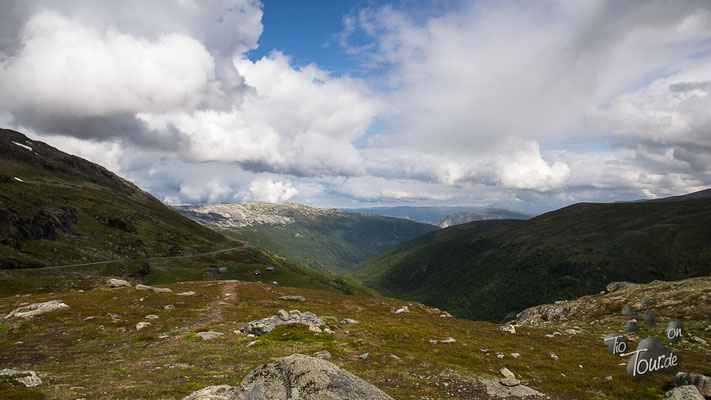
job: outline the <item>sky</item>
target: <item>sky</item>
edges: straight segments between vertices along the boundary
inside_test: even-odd
[[[295,202],[325,208],[356,208],[398,205],[500,206],[536,214],[581,201],[607,202],[662,197],[707,189],[711,184],[711,4],[705,0],[632,0],[448,1],[180,0],[100,2],[77,0],[0,0],[0,124],[102,165],[170,204],[258,201]]]

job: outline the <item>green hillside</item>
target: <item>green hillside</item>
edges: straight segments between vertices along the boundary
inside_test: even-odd
[[[317,288],[355,294],[373,294],[370,290],[352,280],[319,272],[228,238],[177,213],[146,192],[98,165],[60,151],[42,142],[34,141],[15,131],[0,129],[0,283],[4,291],[28,290],[51,291],[65,286],[60,276],[79,276],[87,278],[80,285],[90,287],[95,276],[128,276],[145,283],[162,283],[189,280],[216,279],[236,279],[268,282],[277,281],[281,285]],[[253,278],[252,271],[274,266],[274,271]],[[217,276],[210,272],[211,265],[227,268],[225,272]]]
[[[711,199],[702,198],[697,200],[606,204],[577,204],[524,221],[478,221],[445,229],[395,247],[358,265],[357,273],[367,285],[395,297],[414,300],[445,309],[461,317],[499,321],[529,306],[600,292],[611,281],[649,282],[656,279],[665,280],[711,275]]]
[[[252,245],[280,255],[312,268],[331,273],[349,273],[356,264],[386,249],[438,229],[436,226],[396,218],[386,217],[371,214],[322,209],[296,204],[275,204],[258,202],[212,205],[203,205],[176,207],[178,212],[214,228],[228,237],[248,242]]]

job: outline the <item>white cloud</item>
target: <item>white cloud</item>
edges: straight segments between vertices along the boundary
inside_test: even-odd
[[[357,175],[363,173],[361,157],[352,142],[362,135],[376,113],[376,103],[369,98],[362,83],[348,78],[335,78],[313,65],[300,68],[292,67],[288,58],[281,53],[275,52],[255,62],[240,58],[234,59],[234,65],[251,89],[239,106],[227,111],[208,110],[204,111],[165,113],[141,113],[137,115],[150,127],[160,132],[176,129],[187,138],[181,151],[184,158],[191,161],[219,160],[241,162],[246,169],[302,175]]]
[[[298,190],[292,186],[291,181],[277,181],[275,182],[271,179],[258,179],[249,184],[249,190],[254,201],[264,201],[274,203],[279,203],[287,201],[298,194]]]

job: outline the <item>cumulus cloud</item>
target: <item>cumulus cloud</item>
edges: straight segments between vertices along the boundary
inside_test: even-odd
[[[83,139],[117,141],[146,149],[175,152],[188,162],[222,161],[239,163],[247,170],[286,173],[302,176],[319,175],[357,175],[363,173],[361,158],[352,143],[365,132],[377,108],[363,83],[347,77],[335,77],[314,65],[294,67],[287,56],[277,51],[253,63],[245,57],[244,52],[255,48],[261,31],[261,3],[250,0],[198,2],[191,1],[146,3],[131,1],[121,6],[75,1],[59,4],[52,2],[9,2],[3,17],[15,30],[6,27],[1,31],[0,86],[4,93],[0,106],[11,114],[14,125],[49,134],[57,134]],[[161,13],[160,21],[146,16]]]
[[[264,201],[274,203],[278,203],[287,201],[298,194],[298,190],[292,186],[291,181],[277,181],[275,182],[271,179],[257,179],[250,183],[249,190],[254,201]]]

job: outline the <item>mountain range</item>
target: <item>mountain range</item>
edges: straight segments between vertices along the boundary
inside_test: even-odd
[[[477,221],[433,232],[385,251],[359,264],[354,271],[367,285],[384,294],[395,297],[414,300],[445,309],[461,317],[498,321],[508,318],[524,308],[542,303],[573,298],[600,291],[611,281],[623,280],[644,283],[654,280],[674,280],[711,274],[711,196],[706,191],[669,201],[660,201],[602,204],[580,203],[527,220],[499,220]]]
[[[464,223],[476,220],[493,219],[528,219],[530,216],[519,211],[506,208],[480,207],[422,206],[395,206],[393,207],[380,207],[349,209],[342,209],[345,211],[360,212],[410,220],[434,225],[444,228],[451,225]]]
[[[211,227],[229,237],[247,242],[255,246],[278,254],[315,269],[333,273],[347,273],[358,263],[388,248],[415,238],[439,228],[435,226],[407,220],[357,212],[350,212],[332,209],[323,209],[297,204],[276,204],[261,202],[191,205],[173,207],[176,211],[191,219]]]

